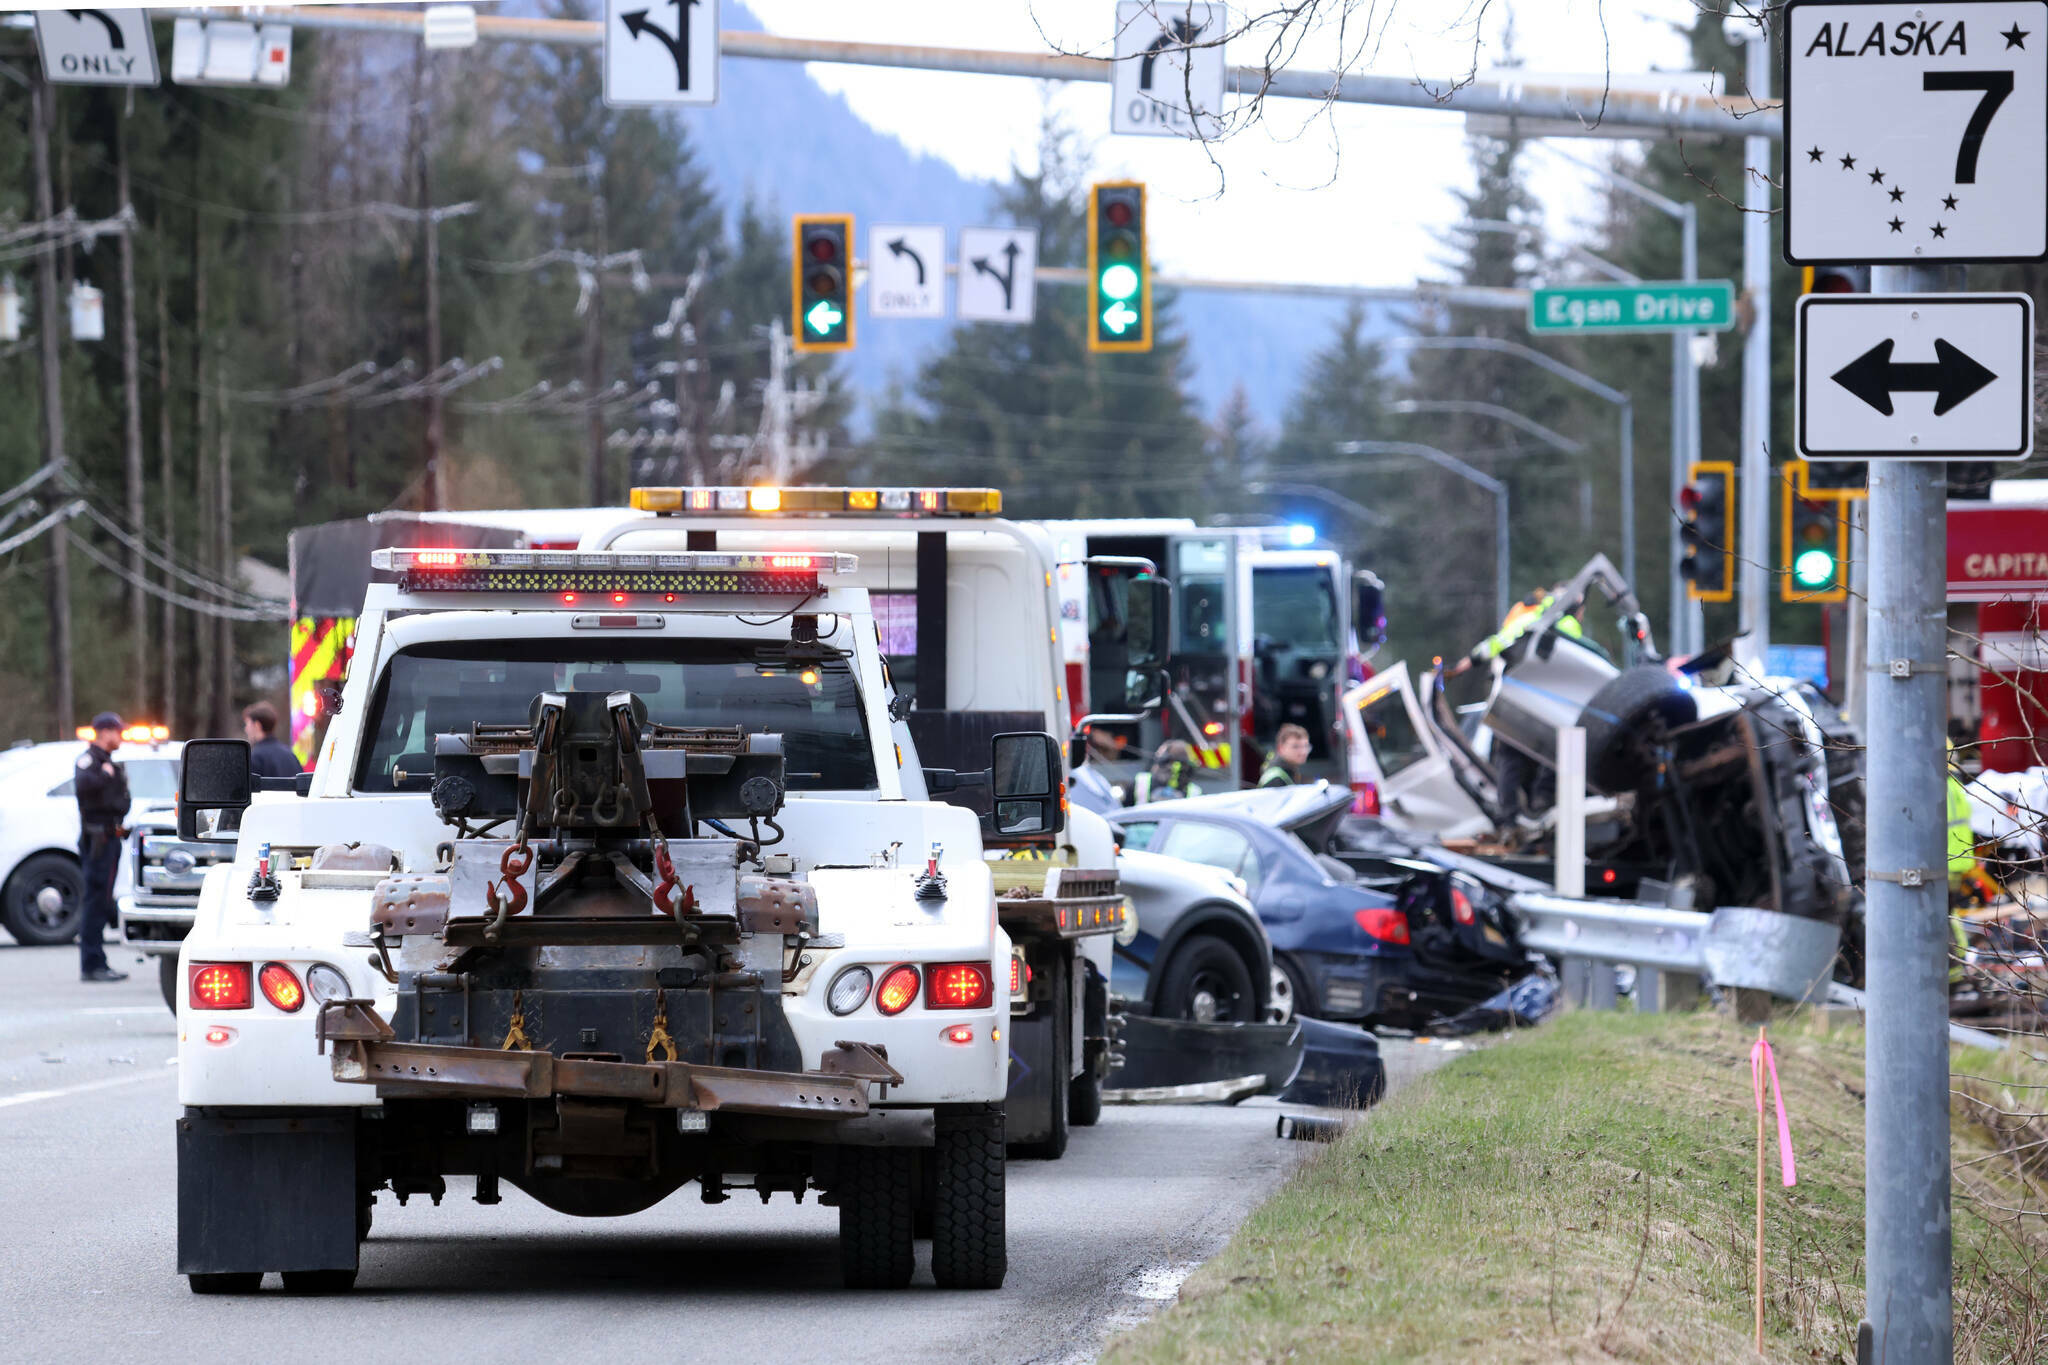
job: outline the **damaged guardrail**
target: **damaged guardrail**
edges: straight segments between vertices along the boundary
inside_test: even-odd
[[[1510,897],[1525,947],[1562,959],[1628,965],[1679,980],[1704,980],[1717,987],[1754,989],[1792,1000],[1821,999],[1839,948],[1840,928],[1825,922],[1752,907],[1724,907],[1708,912],[1526,892]]]

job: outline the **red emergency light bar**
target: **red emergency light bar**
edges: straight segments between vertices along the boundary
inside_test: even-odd
[[[674,602],[678,595],[816,595],[822,574],[851,574],[858,565],[855,555],[837,553],[663,552],[427,549],[423,548],[385,548],[372,553],[372,569],[394,575],[405,592],[484,592],[544,596],[563,606],[580,606],[585,594],[611,606],[645,601]]]

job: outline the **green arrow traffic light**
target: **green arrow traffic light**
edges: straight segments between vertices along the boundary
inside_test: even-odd
[[[1139,314],[1119,298],[1102,315],[1103,324],[1115,335],[1120,336],[1131,326],[1139,321]]]
[[[807,324],[819,336],[829,335],[834,327],[844,320],[844,314],[827,300],[821,300],[806,313]]]

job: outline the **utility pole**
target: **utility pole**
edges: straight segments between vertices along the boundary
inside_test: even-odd
[[[1694,347],[1700,333],[1688,331],[1673,335],[1674,394],[1672,407],[1673,457],[1671,508],[1674,514],[1692,465],[1700,459],[1699,369]],[[1698,654],[1705,646],[1702,604],[1689,596],[1678,573],[1683,547],[1674,521],[1671,536],[1670,573],[1673,593],[1672,630],[1677,649]],[[1690,283],[1698,279],[1696,205],[1681,203],[1681,278]]]
[[[216,481],[219,559],[218,580],[231,586],[238,582],[238,559],[232,528],[232,465],[225,339],[217,343],[216,363],[218,394],[216,419],[218,455]],[[224,736],[234,732],[234,691],[236,680],[234,621],[228,614],[213,617],[214,639],[218,654],[218,686],[212,702],[213,730]]]
[[[1755,677],[1765,673],[1769,644],[1771,471],[1770,466],[1771,204],[1772,138],[1751,134],[1744,143],[1746,173],[1743,230],[1744,287],[1752,315],[1744,346],[1740,439],[1737,587],[1741,633],[1733,646],[1737,664]],[[1771,46],[1768,20],[1745,26],[1747,93],[1758,106],[1770,99]]]
[[[1868,507],[1867,783],[1866,1056],[1866,1312],[1887,1360],[1918,1363],[1952,1359],[1950,1066],[1948,1036],[1948,932],[1946,804],[1946,471],[1943,464],[1885,458],[1870,464]],[[1880,266],[1873,269],[1873,294],[1939,293],[1959,285],[1961,269],[1950,267]]]
[[[431,207],[429,169],[423,143],[421,152],[420,189],[425,248],[426,373],[436,374],[442,362],[442,340],[439,296],[438,239],[439,212]],[[423,507],[431,512],[445,509],[446,501],[440,462],[443,445],[443,408],[440,384],[429,385],[426,398],[425,466],[422,488]]]
[[[207,457],[211,387],[209,382],[207,355],[208,320],[206,233],[196,207],[193,214],[193,276],[194,318],[192,350],[194,358],[193,468],[194,490],[194,558],[204,573],[215,565],[210,474],[212,466]],[[202,613],[192,612],[194,703],[192,722],[197,733],[211,732],[214,708],[216,652],[209,632],[211,623]],[[201,155],[194,158],[195,198],[205,140],[202,126],[199,141]]]
[[[587,416],[589,505],[603,507],[608,499],[603,401],[604,385],[604,273],[607,250],[606,202],[603,186],[601,163],[594,156],[589,164],[595,245],[590,304],[586,316],[586,379],[589,407]]]
[[[54,243],[39,254],[37,269],[39,351],[41,367],[45,465],[55,470],[61,480],[66,464],[64,418],[61,395],[57,253]],[[67,736],[75,726],[68,560],[68,532],[60,528],[49,537],[48,649],[52,683],[52,734]],[[56,109],[55,90],[38,69],[31,90],[32,155],[36,181],[35,194],[37,218],[46,223],[55,217],[50,166],[50,144]],[[61,498],[66,491],[53,480],[53,496]]]
[[[140,550],[145,525],[143,451],[133,229],[121,233],[119,253],[123,373],[126,416],[124,432],[126,519],[137,543],[129,549],[128,620],[132,649],[130,696],[137,707],[146,710],[148,694],[148,635],[147,604],[143,586],[146,566]],[[117,194],[123,215],[130,211],[128,162],[126,154],[126,114],[116,110],[116,158]]]
[[[156,243],[157,266],[156,299],[158,392],[159,498],[163,542],[167,557],[175,553],[174,453],[172,427],[171,370],[166,275],[169,271],[160,220]],[[161,722],[181,734],[178,727],[177,608],[167,595],[161,603],[161,673],[162,677]]]

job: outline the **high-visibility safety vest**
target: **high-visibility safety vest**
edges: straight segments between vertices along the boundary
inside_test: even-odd
[[[1534,604],[1523,600],[1512,606],[1504,617],[1500,629],[1486,641],[1483,647],[1485,659],[1496,658],[1516,642],[1555,602],[1555,594],[1547,594]],[[1566,614],[1558,620],[1556,628],[1560,634],[1575,639],[1582,638],[1583,629],[1577,618]]]
[[[1970,799],[1963,785],[1954,775],[1947,778],[1946,803],[1948,835],[1948,874],[1952,884],[1975,867],[1975,844],[1971,824]]]

